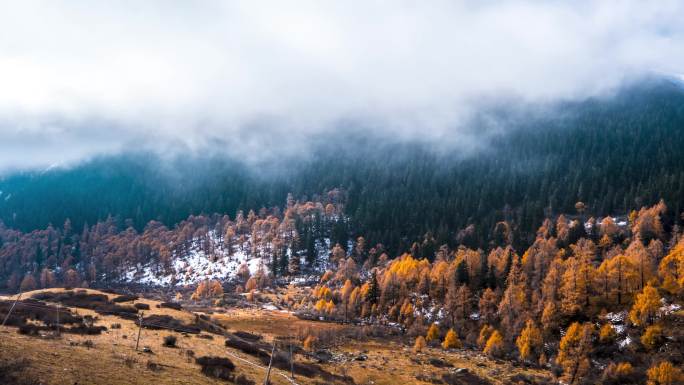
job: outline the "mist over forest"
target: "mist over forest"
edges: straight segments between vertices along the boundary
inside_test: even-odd
[[[151,219],[172,226],[192,214],[222,213],[233,217],[237,211],[281,206],[289,192],[302,202],[339,187],[348,196],[345,210],[353,222],[349,226],[350,236],[363,234],[373,243],[382,243],[396,253],[429,235],[440,244],[458,245],[458,234],[473,224],[476,233],[468,243],[473,247],[486,247],[496,223],[505,220],[513,226],[515,246],[524,247],[534,239],[535,232],[546,215],[575,214],[575,202],[585,202],[588,216],[623,215],[636,208],[664,199],[670,208],[666,223],[673,226],[684,206],[684,93],[679,82],[666,78],[651,78],[622,89],[614,95],[534,109],[515,108],[513,104],[490,109],[489,118],[472,122],[478,145],[442,143],[431,139],[406,141],[389,135],[349,130],[311,138],[295,153],[282,153],[270,143],[245,156],[240,149],[213,147],[190,155],[138,151],[98,157],[73,165],[32,172],[9,173],[0,180],[0,217],[6,226],[28,231],[52,225],[61,226],[68,217],[76,228],[113,216],[123,228],[127,222],[141,231]]]

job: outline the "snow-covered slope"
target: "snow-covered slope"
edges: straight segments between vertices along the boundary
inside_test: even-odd
[[[253,251],[249,235],[241,245],[233,245],[231,252],[220,241],[212,231],[210,235],[212,244],[216,245],[210,253],[206,252],[198,239],[194,239],[188,252],[178,255],[175,252],[169,267],[162,266],[158,263],[152,263],[134,266],[122,269],[121,280],[128,283],[136,283],[159,286],[179,286],[195,284],[208,279],[217,279],[223,281],[235,280],[241,269],[247,268],[252,277],[260,272],[264,274],[270,274],[269,265],[272,256],[271,252],[260,247]],[[317,265],[313,269],[319,272],[327,268],[329,255],[331,247],[330,240],[326,238],[323,242],[316,241]],[[294,253],[295,258],[300,258],[300,266],[306,268],[305,251],[301,250]],[[293,250],[286,248],[286,254],[289,258],[293,258]]]

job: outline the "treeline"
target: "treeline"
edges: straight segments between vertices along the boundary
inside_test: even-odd
[[[246,166],[242,159],[211,159],[164,161],[149,154],[100,159],[72,169],[9,177],[0,182],[0,217],[7,226],[25,231],[60,225],[69,217],[76,229],[109,217],[130,218],[132,226],[140,233],[151,219],[170,227],[191,215],[216,212],[229,213],[279,205],[288,192],[313,201],[317,193],[340,187],[348,193],[347,208],[354,237],[363,235],[370,244],[382,243],[394,255],[408,249],[413,242],[468,246],[472,248],[489,248],[497,222],[505,221],[511,226],[512,244],[521,250],[534,243],[538,225],[547,217],[574,212],[575,201],[586,202],[586,213],[596,216],[624,214],[645,205],[655,205],[662,197],[676,214],[684,209],[684,96],[681,86],[660,81],[628,88],[614,97],[561,105],[545,113],[501,113],[502,128],[473,127],[481,150],[469,152],[462,147],[440,147],[429,141],[399,142],[388,138],[351,134],[311,139],[309,160],[278,158],[277,165]],[[667,213],[662,219],[667,231],[682,219]]]
[[[667,207],[662,203],[630,213],[627,224],[617,223],[610,217],[583,222],[562,216],[545,220],[531,246],[522,255],[509,245],[498,246],[486,252],[461,246],[453,249],[445,245],[438,248],[433,261],[406,253],[394,259],[385,256],[362,267],[353,255],[338,260],[336,268],[325,273],[319,285],[300,301],[288,304],[303,314],[311,314],[333,320],[378,323],[399,326],[418,352],[430,344],[447,349],[466,347],[480,349],[489,356],[519,361],[525,364],[550,368],[568,384],[642,384],[678,384],[684,381],[681,370],[684,360],[684,240],[679,226],[665,232],[662,219]]]
[[[191,216],[170,229],[158,221],[150,221],[140,233],[135,229],[130,220],[122,221],[110,217],[91,226],[85,225],[80,233],[74,230],[69,219],[59,228],[49,226],[45,229],[24,233],[9,228],[0,221],[0,278],[4,278],[6,288],[12,291],[23,291],[60,285],[73,286],[104,285],[122,280],[122,274],[137,266],[151,266],[160,276],[171,273],[171,265],[176,258],[181,258],[195,251],[201,252],[213,261],[240,253],[248,259],[261,258],[270,277],[301,274],[327,268],[324,264],[331,244],[347,244],[349,236],[348,220],[344,213],[346,194],[336,188],[316,197],[314,201],[299,201],[289,194],[284,205],[247,212],[238,211],[233,219],[226,215]],[[239,268],[244,272],[248,267],[244,265]]]

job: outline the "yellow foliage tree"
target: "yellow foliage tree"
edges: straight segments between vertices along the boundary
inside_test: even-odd
[[[333,279],[334,274],[332,271],[328,270],[327,269],[321,277],[320,282],[323,283],[328,282],[332,277]]]
[[[658,364],[653,366],[647,371],[648,381],[648,385],[677,385],[684,381],[684,375],[681,369],[676,367],[671,363],[667,361],[663,361]]]
[[[636,266],[632,262],[630,259],[625,256],[620,254],[615,256],[608,260],[607,264],[608,282],[610,293],[615,296],[618,305],[622,305],[625,301],[625,298],[632,295],[633,288],[638,287],[639,278]]]
[[[658,274],[662,281],[662,287],[671,294],[676,295],[680,294],[684,289],[684,239],[683,237],[670,252],[670,253],[661,260],[658,269]]]
[[[421,271],[429,266],[429,262],[425,259],[421,260],[414,259],[410,254],[405,254],[400,257],[392,261],[388,268],[388,272],[395,273],[400,280],[410,286],[418,283],[419,275]]]
[[[614,342],[617,336],[615,329],[611,324],[607,323],[600,328],[599,335],[599,341],[602,343],[606,344]]]
[[[459,338],[457,334],[453,329],[449,329],[444,340],[441,346],[445,349],[459,348],[462,346]]]
[[[323,312],[325,309],[327,304],[325,300],[323,299],[319,299],[316,303],[314,307],[317,312]]]
[[[637,295],[635,302],[629,314],[630,319],[636,326],[642,326],[650,324],[655,316],[656,313],[660,306],[660,297],[656,288],[650,285],[644,287],[643,292]]]
[[[609,383],[613,384],[628,383],[633,383],[629,377],[633,374],[634,370],[631,364],[627,362],[621,362],[617,364],[611,362],[604,370],[602,376],[601,383]]]
[[[524,360],[536,360],[541,350],[543,342],[541,332],[536,326],[532,320],[528,320],[525,327],[521,332],[520,336],[516,340],[516,344],[520,353],[520,357]]]
[[[423,351],[426,347],[426,341],[424,337],[422,336],[418,336],[415,341],[414,345],[413,350],[415,353],[419,353]]]
[[[568,329],[560,342],[559,351],[556,361],[564,370],[564,376],[568,384],[572,385],[577,383],[587,374],[590,367],[589,354],[591,353],[592,345],[591,341],[593,330],[593,326],[589,323],[581,324],[575,321]]]
[[[317,338],[316,337],[312,335],[308,335],[305,339],[303,343],[303,345],[304,349],[310,351],[314,350],[315,346],[317,342]]]
[[[640,339],[641,343],[649,350],[652,350],[659,346],[663,339],[663,331],[661,326],[657,325],[652,325],[647,327]]]
[[[250,292],[256,289],[257,287],[257,281],[254,277],[250,277],[252,278],[249,278],[245,285],[245,290],[246,292]]]
[[[498,330],[494,330],[491,334],[487,341],[483,352],[489,356],[494,357],[499,357],[503,354],[504,343],[502,335],[500,334]]]
[[[332,300],[331,300],[327,302],[325,306],[325,312],[330,315],[332,315],[334,314],[336,309],[335,305]]]
[[[433,323],[428,330],[426,337],[426,341],[429,342],[437,340],[439,340],[439,336],[440,332],[439,331],[439,327],[434,323]]]
[[[215,280],[211,280],[208,289],[209,293],[207,294],[211,297],[218,297],[223,296],[224,292],[223,288],[219,281]]]
[[[487,341],[495,329],[489,325],[485,325],[481,328],[477,342],[478,346],[482,349],[484,349],[485,345],[486,345]]]
[[[616,374],[620,376],[625,376],[629,375],[633,373],[633,369],[632,365],[628,362],[622,362],[616,365]]]

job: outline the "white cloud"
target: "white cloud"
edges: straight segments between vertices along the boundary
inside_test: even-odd
[[[462,123],[482,99],[503,96],[531,103],[588,97],[609,90],[629,78],[648,72],[680,73],[684,72],[684,4],[680,1],[576,1],[572,2],[550,1],[263,1],[130,1],[112,2],[27,0],[3,4],[0,14],[0,168],[39,166],[139,145],[179,144],[196,149],[216,140],[225,140],[236,151],[263,141],[281,145],[301,143],[307,136],[340,130],[340,122],[353,122],[401,137],[459,138]]]

